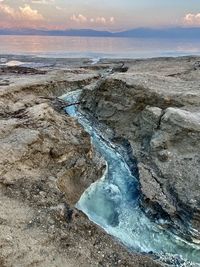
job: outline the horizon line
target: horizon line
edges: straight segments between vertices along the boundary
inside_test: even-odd
[[[107,29],[103,29],[87,28],[67,28],[63,29],[45,28],[41,27],[37,28],[27,27],[0,27],[0,31],[3,30],[29,30],[48,31],[71,31],[92,30],[90,31],[102,32],[117,33],[129,31],[134,30],[158,30],[156,31],[162,30],[181,29],[200,29],[200,25],[196,26],[185,26],[179,25],[181,26],[173,26],[155,27],[147,27],[141,26],[137,27],[127,28],[119,30],[115,30],[115,31]]]
[[[179,38],[184,39],[182,38],[200,39],[200,27],[183,27],[157,28],[151,28],[139,27],[141,28],[136,28],[124,30],[123,31],[113,32],[105,30],[99,30],[84,28],[78,29],[52,30],[48,29],[26,28],[0,28],[0,34],[1,36],[5,35],[28,36],[28,35],[33,36],[63,36],[92,37],[107,37],[142,38]]]

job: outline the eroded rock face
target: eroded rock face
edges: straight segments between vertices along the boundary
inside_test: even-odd
[[[200,141],[200,109],[199,70],[194,68],[196,59],[192,59],[182,58],[183,59],[154,60],[138,61],[131,67],[127,73],[119,74],[113,74],[103,81],[97,90],[89,91],[85,91],[83,95],[84,104],[83,108],[87,111],[91,112],[100,122],[104,123],[113,129],[117,135],[127,138],[130,142],[137,158],[140,175],[139,177],[143,196],[141,203],[142,207],[156,220],[164,219],[171,220],[173,227],[187,237],[200,238],[200,197],[199,193],[200,187],[200,149],[199,145]]]
[[[1,120],[1,127],[0,131],[1,141],[1,149],[2,155],[0,160],[1,172],[0,177],[2,185],[13,185],[30,182],[29,180],[36,182],[43,180],[49,181],[49,177],[57,182],[58,187],[65,193],[68,204],[74,205],[79,199],[84,190],[102,174],[101,162],[98,168],[96,164],[93,160],[94,156],[89,137],[84,131],[74,120],[64,115],[59,114],[47,103],[42,103],[29,108],[20,113],[20,118],[15,118],[15,115],[11,118],[7,120]]]
[[[93,82],[99,76],[95,72],[78,69],[72,71],[63,66],[63,70],[35,69],[30,74],[30,68],[16,66],[14,67],[1,67],[0,75],[2,79],[8,79],[10,83],[6,86],[0,87],[0,120],[1,118],[0,130],[1,146],[2,156],[0,160],[1,172],[0,180],[3,185],[18,185],[30,180],[35,182],[53,177],[60,188],[66,195],[68,203],[74,205],[78,200],[83,192],[100,174],[97,169],[93,168],[94,161],[94,153],[90,142],[90,138],[78,124],[72,119],[57,112],[54,107],[52,98],[68,91],[79,89]],[[77,184],[80,177],[82,177],[80,184]],[[73,169],[73,175],[68,172]],[[67,180],[68,186],[64,186]],[[101,166],[97,167],[101,169]]]

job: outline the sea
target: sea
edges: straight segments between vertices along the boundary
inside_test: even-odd
[[[153,38],[155,39],[147,38],[126,38],[94,37],[81,37],[59,36],[13,36],[15,35],[8,36],[0,35],[0,55],[10,54],[19,55],[31,55],[44,57],[73,58],[89,58],[93,59],[104,58],[141,58],[164,57],[194,55],[200,55],[200,39],[195,39],[191,40],[187,39],[175,39]]]

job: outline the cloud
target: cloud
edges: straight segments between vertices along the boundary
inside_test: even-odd
[[[96,24],[104,25],[109,24],[113,24],[115,23],[115,19],[114,17],[106,18],[102,16],[94,17],[87,17],[81,14],[77,15],[74,14],[69,18],[73,21],[80,24],[82,23],[86,23],[86,22],[93,24],[95,23]]]
[[[9,6],[4,4],[1,4],[0,2],[0,13],[2,13],[8,16],[13,17],[15,16],[15,10]],[[2,0],[1,2],[3,2]]]
[[[59,6],[56,6],[56,10],[60,10],[58,11],[63,10],[63,8]]]
[[[28,21],[40,21],[44,19],[42,15],[38,12],[38,10],[33,9],[28,5],[26,4],[22,7],[17,8],[19,9],[15,9],[6,4],[2,4],[2,0],[0,3],[0,14],[2,14],[9,18],[11,18],[15,21],[25,20]]]
[[[189,13],[187,14],[186,14],[183,20],[184,24],[189,25],[197,26],[200,25],[200,13],[195,14]]]
[[[31,2],[35,4],[50,4],[55,3],[55,0],[32,0]]]
[[[77,15],[73,14],[70,18],[71,20],[78,23],[82,23],[87,22],[88,18],[87,20],[87,17],[86,17],[81,14]]]
[[[114,17],[110,17],[110,21],[112,24],[115,23],[115,18]]]
[[[23,7],[19,7],[20,13],[20,14],[24,19],[36,21],[37,20],[42,20],[44,19],[42,15],[37,11],[39,10],[35,10],[33,9],[28,5],[27,4]]]
[[[98,23],[101,24],[106,24],[106,22],[107,22],[105,17],[98,17],[94,20]]]

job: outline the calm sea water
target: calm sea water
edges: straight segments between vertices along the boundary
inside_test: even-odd
[[[120,57],[129,58],[147,57],[168,56],[195,55],[200,55],[200,41],[196,40],[155,39],[141,38],[124,38],[80,37],[74,37],[30,36],[0,36],[0,54],[23,54],[53,57],[99,57],[122,58]]]

